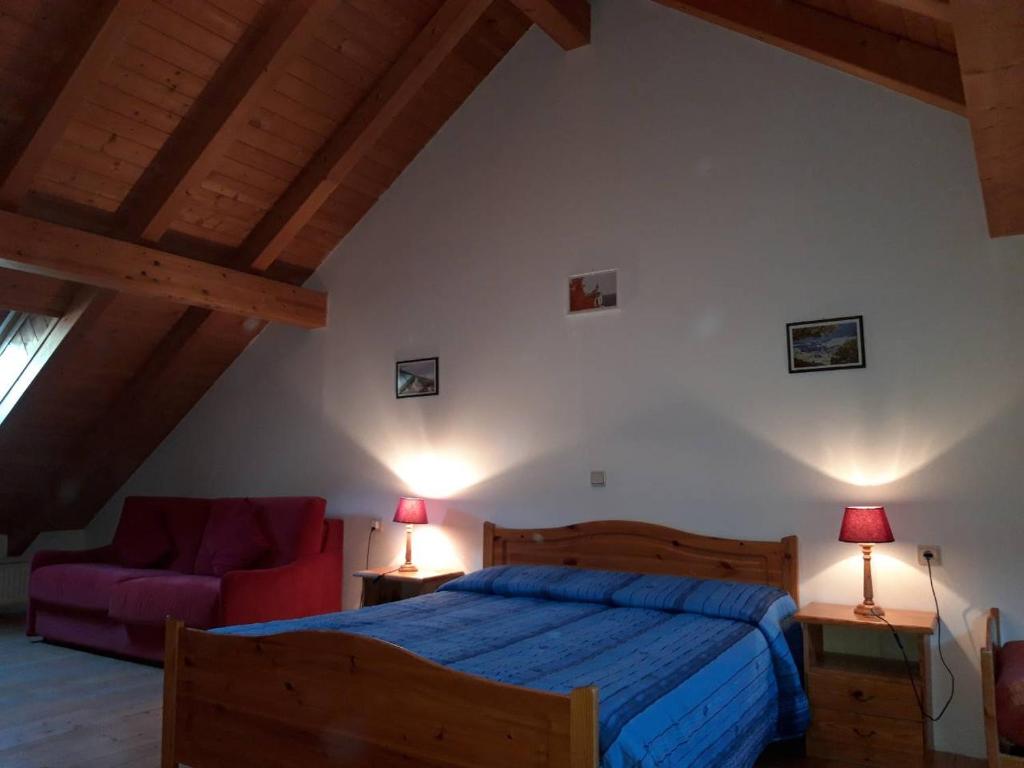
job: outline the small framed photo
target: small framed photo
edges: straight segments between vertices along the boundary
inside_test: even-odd
[[[865,353],[862,315],[787,324],[787,342],[790,373],[834,370],[865,367]]]
[[[568,282],[568,314],[574,314],[618,308],[617,270],[613,269],[569,276]]]
[[[437,357],[396,362],[396,397],[400,399],[414,397],[439,395],[439,361]]]

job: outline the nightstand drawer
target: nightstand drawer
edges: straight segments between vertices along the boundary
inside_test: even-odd
[[[923,766],[925,750],[920,722],[893,718],[869,716],[847,711],[834,710],[819,706],[812,708],[812,721],[807,737],[807,751],[811,756],[845,760],[861,764],[883,766]]]
[[[923,719],[909,679],[888,678],[875,675],[866,675],[819,667],[810,670],[807,677],[808,694],[813,709],[821,708],[908,720],[920,723]]]

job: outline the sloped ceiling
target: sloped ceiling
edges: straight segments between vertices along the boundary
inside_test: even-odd
[[[5,147],[0,198],[8,211],[203,261],[256,270],[275,280],[301,285],[529,27],[531,19],[506,0],[93,0],[12,0],[0,6],[0,143]],[[0,426],[0,533],[7,533],[12,554],[22,550],[40,530],[81,528],[260,331],[264,321],[4,268],[0,272],[0,306],[65,316],[62,338]]]
[[[0,8],[0,313],[12,309],[62,318],[26,373],[22,397],[0,404],[0,534],[8,534],[10,553],[21,552],[40,531],[83,527],[271,319],[314,326],[326,321],[322,295],[282,286],[300,286],[534,22],[566,51],[589,43],[590,11],[587,0],[6,0]],[[970,118],[992,235],[1024,233],[1024,132],[1018,116],[1024,99],[1024,4],[1011,0],[658,0],[663,3]],[[306,301],[307,314],[299,318],[290,299]]]

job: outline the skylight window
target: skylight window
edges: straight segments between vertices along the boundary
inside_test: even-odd
[[[17,398],[24,387],[18,387],[19,381],[26,372],[35,356],[57,324],[57,318],[20,312],[0,310],[0,406],[4,406],[0,411],[8,411],[11,404],[8,400]]]

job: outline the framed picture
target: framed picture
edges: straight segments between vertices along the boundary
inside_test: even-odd
[[[437,357],[396,362],[396,397],[400,399],[405,398],[439,395],[439,361]]]
[[[865,367],[865,353],[862,315],[787,324],[787,343],[790,373],[833,370]]]
[[[618,308],[617,271],[613,269],[569,276],[568,282],[568,314],[574,314]]]

